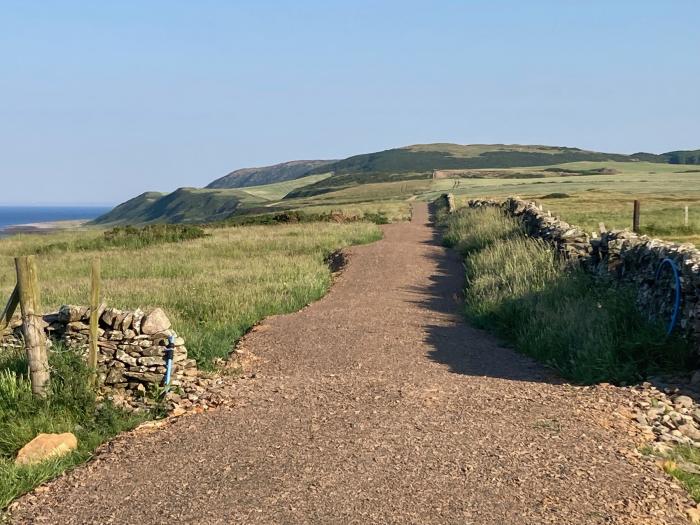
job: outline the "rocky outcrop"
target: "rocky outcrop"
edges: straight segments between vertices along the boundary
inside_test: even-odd
[[[656,275],[663,260],[670,259],[678,270],[681,284],[681,301],[676,330],[700,343],[700,253],[693,245],[668,242],[633,233],[627,230],[603,231],[589,234],[581,229],[553,216],[534,203],[515,198],[510,198],[502,202],[491,200],[470,200],[468,206],[472,208],[491,206],[499,207],[512,216],[521,218],[528,235],[547,241],[569,260],[580,264],[585,270],[608,280],[625,282],[634,286],[637,291],[637,307],[650,318],[668,325],[674,309],[675,299],[675,280],[669,266],[660,272],[658,281]]]

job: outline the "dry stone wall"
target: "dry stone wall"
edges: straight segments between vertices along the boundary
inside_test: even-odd
[[[504,201],[484,200],[470,200],[467,206],[474,208],[488,206],[501,208],[509,215],[520,218],[528,235],[544,240],[552,245],[569,260],[578,262],[586,270],[608,281],[614,280],[632,284],[637,291],[637,304],[640,310],[650,318],[668,324],[673,313],[675,300],[675,280],[669,267],[664,268],[656,280],[657,271],[664,259],[670,259],[678,269],[681,285],[681,303],[676,329],[700,343],[700,252],[693,245],[668,242],[633,233],[628,230],[615,230],[589,234],[581,229],[553,216],[534,203],[515,198],[510,198]]]
[[[99,308],[98,347],[98,379],[105,389],[115,391],[130,399],[143,398],[150,387],[162,384],[166,372],[165,353],[170,335],[174,337],[174,352],[171,385],[176,386],[180,385],[184,376],[195,376],[197,372],[195,361],[188,358],[184,340],[173,331],[169,320],[162,309],[157,308],[147,313],[137,309],[125,311],[114,308],[108,308],[103,305]],[[90,307],[65,305],[56,312],[43,316],[46,333],[50,341],[63,342],[66,346],[86,352],[89,342]],[[0,346],[8,347],[23,346],[21,335],[21,321],[15,320],[4,335],[0,333]]]

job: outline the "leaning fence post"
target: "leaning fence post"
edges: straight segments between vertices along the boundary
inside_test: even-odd
[[[100,258],[95,258],[92,262],[91,272],[90,315],[90,336],[88,358],[88,366],[91,371],[93,384],[96,383],[97,376],[96,372],[97,368],[98,336],[98,330],[100,295]]]
[[[634,200],[633,211],[633,232],[638,233],[640,232],[640,200]]]
[[[22,315],[24,336],[29,368],[32,391],[34,395],[43,397],[47,396],[50,376],[46,343],[41,312],[40,299],[36,261],[34,256],[24,256],[15,258],[17,277],[17,283],[19,299]]]
[[[0,333],[2,333],[9,324],[19,303],[19,295],[18,286],[16,285],[12,292],[7,304],[2,312],[0,316]]]

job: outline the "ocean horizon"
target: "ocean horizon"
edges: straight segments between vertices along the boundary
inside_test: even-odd
[[[108,206],[0,206],[0,233],[8,227],[31,224],[60,221],[75,220],[91,220],[105,213],[112,208]]]

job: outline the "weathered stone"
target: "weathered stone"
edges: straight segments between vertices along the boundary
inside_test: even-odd
[[[164,311],[160,308],[156,308],[144,316],[141,325],[140,329],[143,334],[152,335],[163,332],[171,327],[171,323]]]
[[[678,407],[687,408],[692,408],[693,406],[693,399],[688,396],[683,395],[676,397],[674,401],[674,406]]]
[[[117,368],[111,368],[107,374],[105,378],[104,383],[108,385],[112,385],[123,382],[125,379],[124,375],[123,370]]]
[[[127,371],[123,374],[128,378],[135,379],[142,382],[158,384],[162,382],[164,375],[150,372],[137,372]]]
[[[165,361],[163,357],[155,356],[148,357],[140,357],[138,360],[138,364],[144,366],[161,366],[165,364]]]
[[[29,465],[39,463],[50,458],[62,456],[77,448],[77,438],[72,433],[54,434],[45,434],[41,433],[23,447],[18,453],[14,464],[21,465]]]
[[[127,354],[124,350],[118,349],[115,355],[116,359],[130,366],[137,366],[137,359]]]

